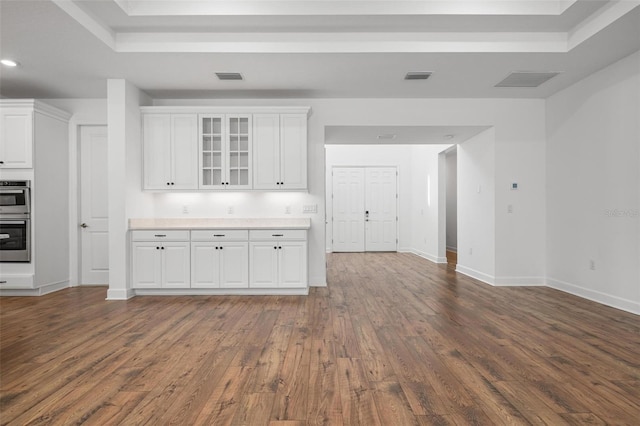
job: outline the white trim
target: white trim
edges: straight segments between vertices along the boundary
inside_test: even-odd
[[[37,288],[23,288],[25,289],[18,288],[0,289],[0,296],[42,296],[54,292],[62,290],[69,287],[69,281],[65,280],[63,281],[46,284]]]
[[[236,289],[197,289],[191,288],[169,289],[134,289],[133,291],[136,296],[147,296],[151,295],[156,296],[177,296],[212,295],[245,295],[249,296],[256,295],[308,295],[309,287],[294,289],[260,289],[256,288]]]
[[[567,293],[611,307],[635,314],[640,316],[640,302],[609,295],[595,290],[585,288],[574,284],[551,278],[546,278],[546,285],[551,288]]]
[[[410,248],[409,249],[405,249],[399,250],[399,252],[408,253],[409,253],[413,254],[430,261],[437,264],[444,264],[448,263],[446,257],[440,257],[414,249]]]
[[[310,282],[309,287],[327,287],[326,277],[322,276],[313,276],[315,277],[310,277],[309,282]]]
[[[189,113],[212,114],[251,114],[268,113],[291,114],[305,114],[309,115],[312,107],[298,106],[211,106],[140,106],[140,113]]]
[[[614,0],[605,5],[567,32],[567,51],[570,51],[588,39],[602,30],[628,13],[632,10],[640,5],[639,0]]]
[[[446,245],[446,250],[449,251],[456,253],[457,253],[457,247],[447,246]]]
[[[545,277],[527,277],[523,276],[519,277],[508,277],[495,277],[493,285],[498,286],[514,287],[521,286],[545,286]]]
[[[122,288],[117,289],[109,288],[107,292],[107,296],[106,300],[127,300],[132,298],[137,294],[133,290],[129,289],[120,289]]]
[[[2,109],[9,108],[32,108],[35,112],[66,123],[71,119],[71,114],[61,109],[57,108],[35,99],[0,99],[0,106]]]
[[[495,277],[473,269],[466,267],[462,265],[458,264],[456,267],[456,272],[463,274],[480,281],[490,285],[494,286]]]

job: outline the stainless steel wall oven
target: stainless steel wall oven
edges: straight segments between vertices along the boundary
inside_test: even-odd
[[[31,258],[31,238],[30,181],[24,180],[22,181],[0,181],[0,262],[30,262]]]

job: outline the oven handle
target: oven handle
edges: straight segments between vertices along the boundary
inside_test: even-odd
[[[26,220],[4,220],[0,219],[0,224],[25,224],[27,223]]]
[[[23,190],[14,190],[4,189],[0,189],[0,193],[9,194],[18,194],[26,192]]]

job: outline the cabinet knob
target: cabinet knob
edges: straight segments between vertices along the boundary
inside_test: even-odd
[[[167,182],[166,185],[169,186],[170,184],[170,182]]]
[[[165,248],[166,247],[161,247],[161,250],[164,250]]]
[[[274,246],[274,249],[277,249],[277,246]]]
[[[174,185],[174,182],[171,182],[171,185]]]
[[[156,249],[159,250],[161,248],[157,246]]]
[[[0,164],[4,164],[4,161],[0,161]]]

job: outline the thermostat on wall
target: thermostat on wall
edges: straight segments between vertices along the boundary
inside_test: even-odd
[[[511,182],[511,190],[518,190],[518,184],[517,182],[513,182],[512,184]]]

